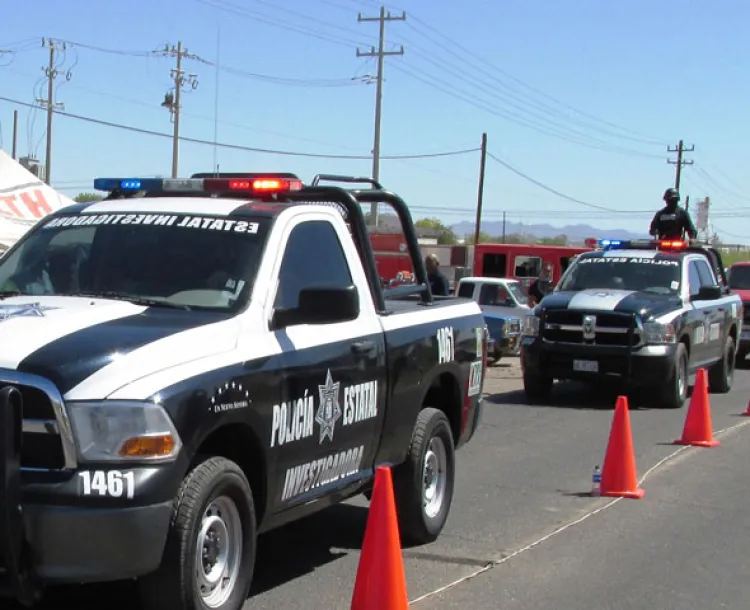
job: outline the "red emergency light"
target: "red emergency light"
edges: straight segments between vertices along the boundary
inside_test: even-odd
[[[270,193],[296,191],[301,190],[304,186],[301,180],[285,178],[267,178],[247,179],[241,179],[209,178],[202,179],[203,183],[203,188],[207,191],[219,192],[238,191],[252,193]]]
[[[657,242],[659,250],[669,250],[676,251],[685,249],[688,245],[686,241],[682,240],[660,240]]]

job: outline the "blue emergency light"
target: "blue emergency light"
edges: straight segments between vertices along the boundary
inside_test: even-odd
[[[599,247],[609,249],[622,247],[628,243],[621,240],[600,239],[597,243]]]
[[[644,239],[628,240],[606,239],[601,239],[596,242],[597,247],[602,250],[621,249],[655,249],[665,251],[677,251],[684,250],[689,244],[683,240],[658,240]]]
[[[254,194],[266,194],[301,190],[304,185],[300,179],[267,177],[251,179],[245,178],[202,178],[180,179],[145,178],[98,178],[94,180],[94,190],[109,192],[124,192],[135,193],[139,192],[160,193],[184,193],[188,192],[223,193],[228,192]]]

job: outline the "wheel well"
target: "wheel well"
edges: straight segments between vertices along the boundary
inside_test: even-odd
[[[686,335],[682,335],[684,336],[680,337],[679,342],[685,345],[685,347],[687,354],[687,355],[689,359],[690,353],[690,343],[689,339]]]
[[[735,346],[735,348],[738,344],[738,335],[737,326],[736,324],[732,324],[729,331],[729,334],[733,339]]]
[[[452,433],[454,437],[454,442],[458,442],[461,432],[462,395],[458,381],[454,375],[444,372],[434,379],[425,397],[422,407],[432,407],[441,410],[446,416],[450,424]]]
[[[218,456],[226,458],[238,464],[245,474],[251,487],[255,506],[257,521],[260,525],[264,515],[267,484],[265,462],[260,442],[250,427],[244,424],[229,424],[218,429],[210,434],[202,443],[196,452],[197,456]]]

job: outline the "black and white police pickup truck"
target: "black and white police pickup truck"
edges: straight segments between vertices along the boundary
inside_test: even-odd
[[[631,385],[649,390],[646,394],[663,407],[678,408],[683,405],[698,368],[707,367],[710,391],[727,393],[732,385],[738,339],[741,331],[743,310],[740,298],[729,291],[720,254],[711,248],[679,241],[638,240],[634,241],[601,240],[599,249],[579,255],[561,278],[557,286],[525,319],[521,342],[521,360],[525,392],[531,401],[548,396],[555,379],[578,379],[586,381],[601,381],[616,376]]]
[[[338,176],[320,176],[307,187],[293,175],[233,175],[202,179],[97,179],[94,188],[110,193],[104,201],[67,207],[43,219],[0,260],[0,572],[4,594],[31,605],[47,584],[139,579],[145,607],[163,610],[240,609],[253,576],[257,535],[360,493],[369,494],[377,465],[392,465],[402,537],[423,543],[437,538],[446,521],[454,490],[454,449],[471,440],[479,422],[487,339],[480,307],[472,300],[432,297],[408,208],[401,199],[375,182],[361,190],[322,185],[319,181],[363,182]],[[391,204],[400,218],[416,274],[416,284],[382,291],[360,203]]]

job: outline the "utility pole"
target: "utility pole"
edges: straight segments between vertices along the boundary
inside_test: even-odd
[[[14,110],[13,117],[13,123],[12,146],[12,157],[14,160],[17,159],[18,130],[18,110]]]
[[[373,151],[372,180],[379,181],[382,104],[382,97],[384,70],[384,60],[385,56],[404,55],[404,48],[402,44],[398,51],[385,51],[385,23],[391,21],[406,21],[406,12],[402,12],[402,16],[394,16],[381,5],[379,17],[364,17],[358,12],[358,22],[379,22],[379,42],[377,51],[373,45],[369,52],[361,52],[358,47],[356,51],[356,57],[377,57],[377,70],[374,139]],[[377,228],[378,218],[378,203],[372,203],[370,213],[373,223]]]
[[[481,225],[484,186],[487,150],[487,133],[482,133],[481,146],[480,167],[477,200],[477,204],[474,239],[474,243],[475,249],[478,244]]]
[[[197,59],[196,55],[189,54],[187,50],[182,48],[182,42],[178,41],[177,47],[166,45],[162,53],[163,55],[176,58],[176,67],[170,71],[170,77],[174,83],[174,92],[167,92],[161,105],[169,110],[173,126],[172,178],[177,178],[178,171],[181,104],[181,93],[184,85],[188,83],[193,91],[198,87],[197,74],[186,74],[182,68],[182,62],[183,58]]]
[[[42,108],[46,108],[47,114],[46,137],[45,181],[49,186],[51,174],[52,138],[52,125],[54,109],[64,109],[64,104],[54,101],[54,86],[56,77],[64,72],[55,68],[55,58],[57,51],[66,51],[66,43],[59,43],[52,39],[42,39],[42,47],[49,49],[49,58],[48,65],[41,68],[47,77],[48,85],[46,99],[38,98],[35,100]],[[70,80],[72,76],[71,71],[65,72],[66,80]]]
[[[675,188],[679,191],[681,179],[681,175],[682,167],[688,165],[693,165],[694,161],[690,160],[688,161],[683,159],[683,152],[693,152],[695,149],[694,145],[689,148],[685,148],[683,140],[680,140],[677,146],[673,148],[668,146],[666,151],[672,153],[677,153],[677,160],[667,159],[668,164],[676,165]]]

